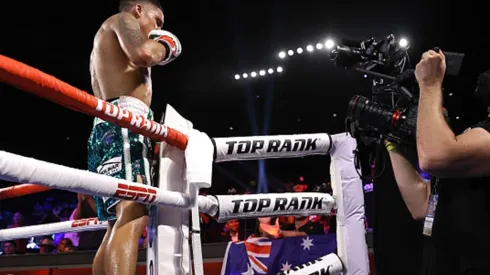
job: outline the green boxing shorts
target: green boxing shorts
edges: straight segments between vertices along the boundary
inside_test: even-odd
[[[152,176],[152,161],[153,157],[152,144],[150,139],[141,135],[137,134],[126,128],[123,128],[111,123],[95,117],[88,143],[88,169],[92,172],[130,181],[137,182],[137,176],[140,176],[144,185],[151,185]],[[108,101],[112,104],[129,111],[136,115],[141,115],[153,121],[153,113],[145,103],[133,97],[123,96],[119,98]],[[119,199],[104,197],[94,196],[96,204],[98,217],[99,221],[110,221],[116,219],[115,206],[119,203]]]

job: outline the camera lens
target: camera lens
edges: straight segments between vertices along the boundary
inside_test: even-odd
[[[394,115],[395,113],[387,106],[377,103],[370,101],[367,97],[356,95],[350,100],[347,117],[351,119],[351,121],[356,122],[358,126],[362,128],[367,130],[371,130],[385,134],[389,129],[395,127],[396,121],[394,121],[395,116]]]

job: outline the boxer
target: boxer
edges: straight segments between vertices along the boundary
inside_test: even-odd
[[[149,107],[152,99],[151,68],[156,65],[167,65],[181,54],[181,45],[176,36],[169,32],[161,30],[164,20],[163,12],[159,0],[120,0],[119,13],[108,18],[101,26],[95,36],[90,61],[90,68],[92,87],[95,96],[138,115],[153,119],[153,113]],[[136,274],[138,243],[149,221],[147,206],[131,201],[121,201],[113,198],[95,197],[98,219],[104,221],[109,221],[108,229],[94,259],[93,274]],[[96,118],[88,142],[88,166],[90,171],[143,184],[150,184],[151,174],[152,153],[150,140],[127,129]]]

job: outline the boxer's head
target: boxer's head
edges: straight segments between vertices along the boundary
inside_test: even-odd
[[[142,33],[147,38],[151,30],[161,29],[164,21],[164,17],[161,5],[158,0],[121,0],[119,6],[119,12],[128,12],[134,15],[138,19]]]

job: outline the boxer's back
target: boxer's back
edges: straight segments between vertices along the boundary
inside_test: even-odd
[[[151,102],[152,91],[151,88],[150,69],[134,66],[122,49],[117,36],[112,27],[113,24],[118,24],[118,13],[105,21],[100,28],[95,36],[90,61],[90,68],[92,87],[95,96],[105,100],[119,97],[123,95],[136,97],[141,100],[149,106]]]

